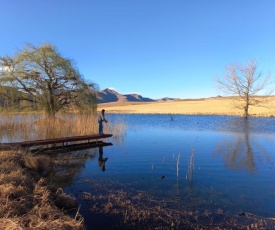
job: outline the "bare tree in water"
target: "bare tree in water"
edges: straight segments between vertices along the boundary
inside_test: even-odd
[[[249,106],[260,106],[264,107],[266,102],[273,91],[270,89],[271,83],[271,77],[270,73],[265,76],[260,72],[257,71],[257,64],[253,61],[249,61],[246,65],[234,64],[227,67],[225,76],[222,78],[216,78],[215,80],[217,84],[217,88],[221,90],[221,91],[225,93],[233,96],[237,96],[237,98],[241,103],[237,107],[244,111],[244,117],[249,117]]]

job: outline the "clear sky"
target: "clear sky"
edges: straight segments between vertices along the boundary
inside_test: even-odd
[[[259,69],[264,74],[270,73],[275,76],[275,0],[125,0],[0,0],[0,55],[12,55],[28,43],[39,45],[46,42],[54,44],[64,57],[74,59],[80,72],[86,79],[97,83],[100,89],[112,88],[122,94],[131,93],[138,93],[145,97],[156,99],[164,97],[185,98],[195,98],[216,96],[221,93],[215,89],[214,76],[220,77],[224,75],[226,66],[233,63],[245,64],[249,60],[257,61]]]

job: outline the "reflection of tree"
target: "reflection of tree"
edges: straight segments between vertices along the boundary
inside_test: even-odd
[[[55,154],[51,154],[51,156],[53,163],[53,171],[51,177],[52,181],[51,181],[55,186],[63,188],[71,184],[75,175],[79,173],[85,167],[85,163],[87,159],[95,159],[96,155],[96,149],[92,148],[90,149],[82,150],[78,151],[66,152]]]
[[[220,144],[217,148],[216,155],[223,155],[223,159],[226,166],[232,169],[236,170],[241,169],[245,169],[251,172],[256,171],[255,153],[258,147],[264,155],[265,154],[267,162],[269,159],[269,155],[265,149],[250,138],[250,120],[246,118],[242,118],[244,119],[238,120],[233,120],[232,128],[237,126],[240,131],[237,135],[234,142],[228,142]],[[237,125],[235,122],[237,121]]]
[[[82,171],[85,166],[86,161],[89,159],[96,159],[97,151],[97,147],[99,147],[99,154],[102,159],[106,161],[108,158],[103,158],[103,147],[106,146],[113,145],[110,143],[102,143],[98,145],[91,146],[91,142],[90,145],[82,144],[70,145],[74,147],[72,148],[59,149],[55,154],[52,151],[51,158],[53,162],[53,170],[51,174],[51,182],[57,187],[63,188],[67,186],[71,185],[76,174],[78,174]],[[105,161],[104,166],[105,168]]]

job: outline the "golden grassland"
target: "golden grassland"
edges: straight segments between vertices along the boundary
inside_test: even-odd
[[[126,102],[104,103],[98,105],[98,111],[104,108],[106,111],[106,113],[146,114],[176,114],[199,115],[222,115],[241,116],[243,115],[243,111],[237,107],[242,104],[234,97],[217,97],[213,98],[194,99],[184,100],[167,101],[151,102]],[[264,107],[249,106],[249,112],[250,116],[265,117],[271,117],[275,116],[275,96],[271,96],[267,102],[262,104]]]

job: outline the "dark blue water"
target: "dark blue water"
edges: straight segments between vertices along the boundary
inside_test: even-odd
[[[121,121],[125,122],[128,126],[126,133],[118,142],[111,138],[107,141],[113,142],[114,146],[103,147],[103,157],[109,157],[105,164],[105,171],[102,171],[98,164],[98,149],[96,149],[96,157],[85,161],[85,167],[74,178],[73,183],[66,187],[66,191],[75,195],[80,191],[89,192],[89,187],[85,185],[85,181],[96,178],[107,182],[111,181],[127,185],[128,188],[145,191],[157,197],[164,198],[176,198],[188,202],[198,199],[211,208],[220,208],[224,211],[234,213],[247,212],[266,217],[275,217],[275,118],[253,118],[245,119],[240,117],[218,116],[155,115],[106,115],[106,116],[110,123]]]

